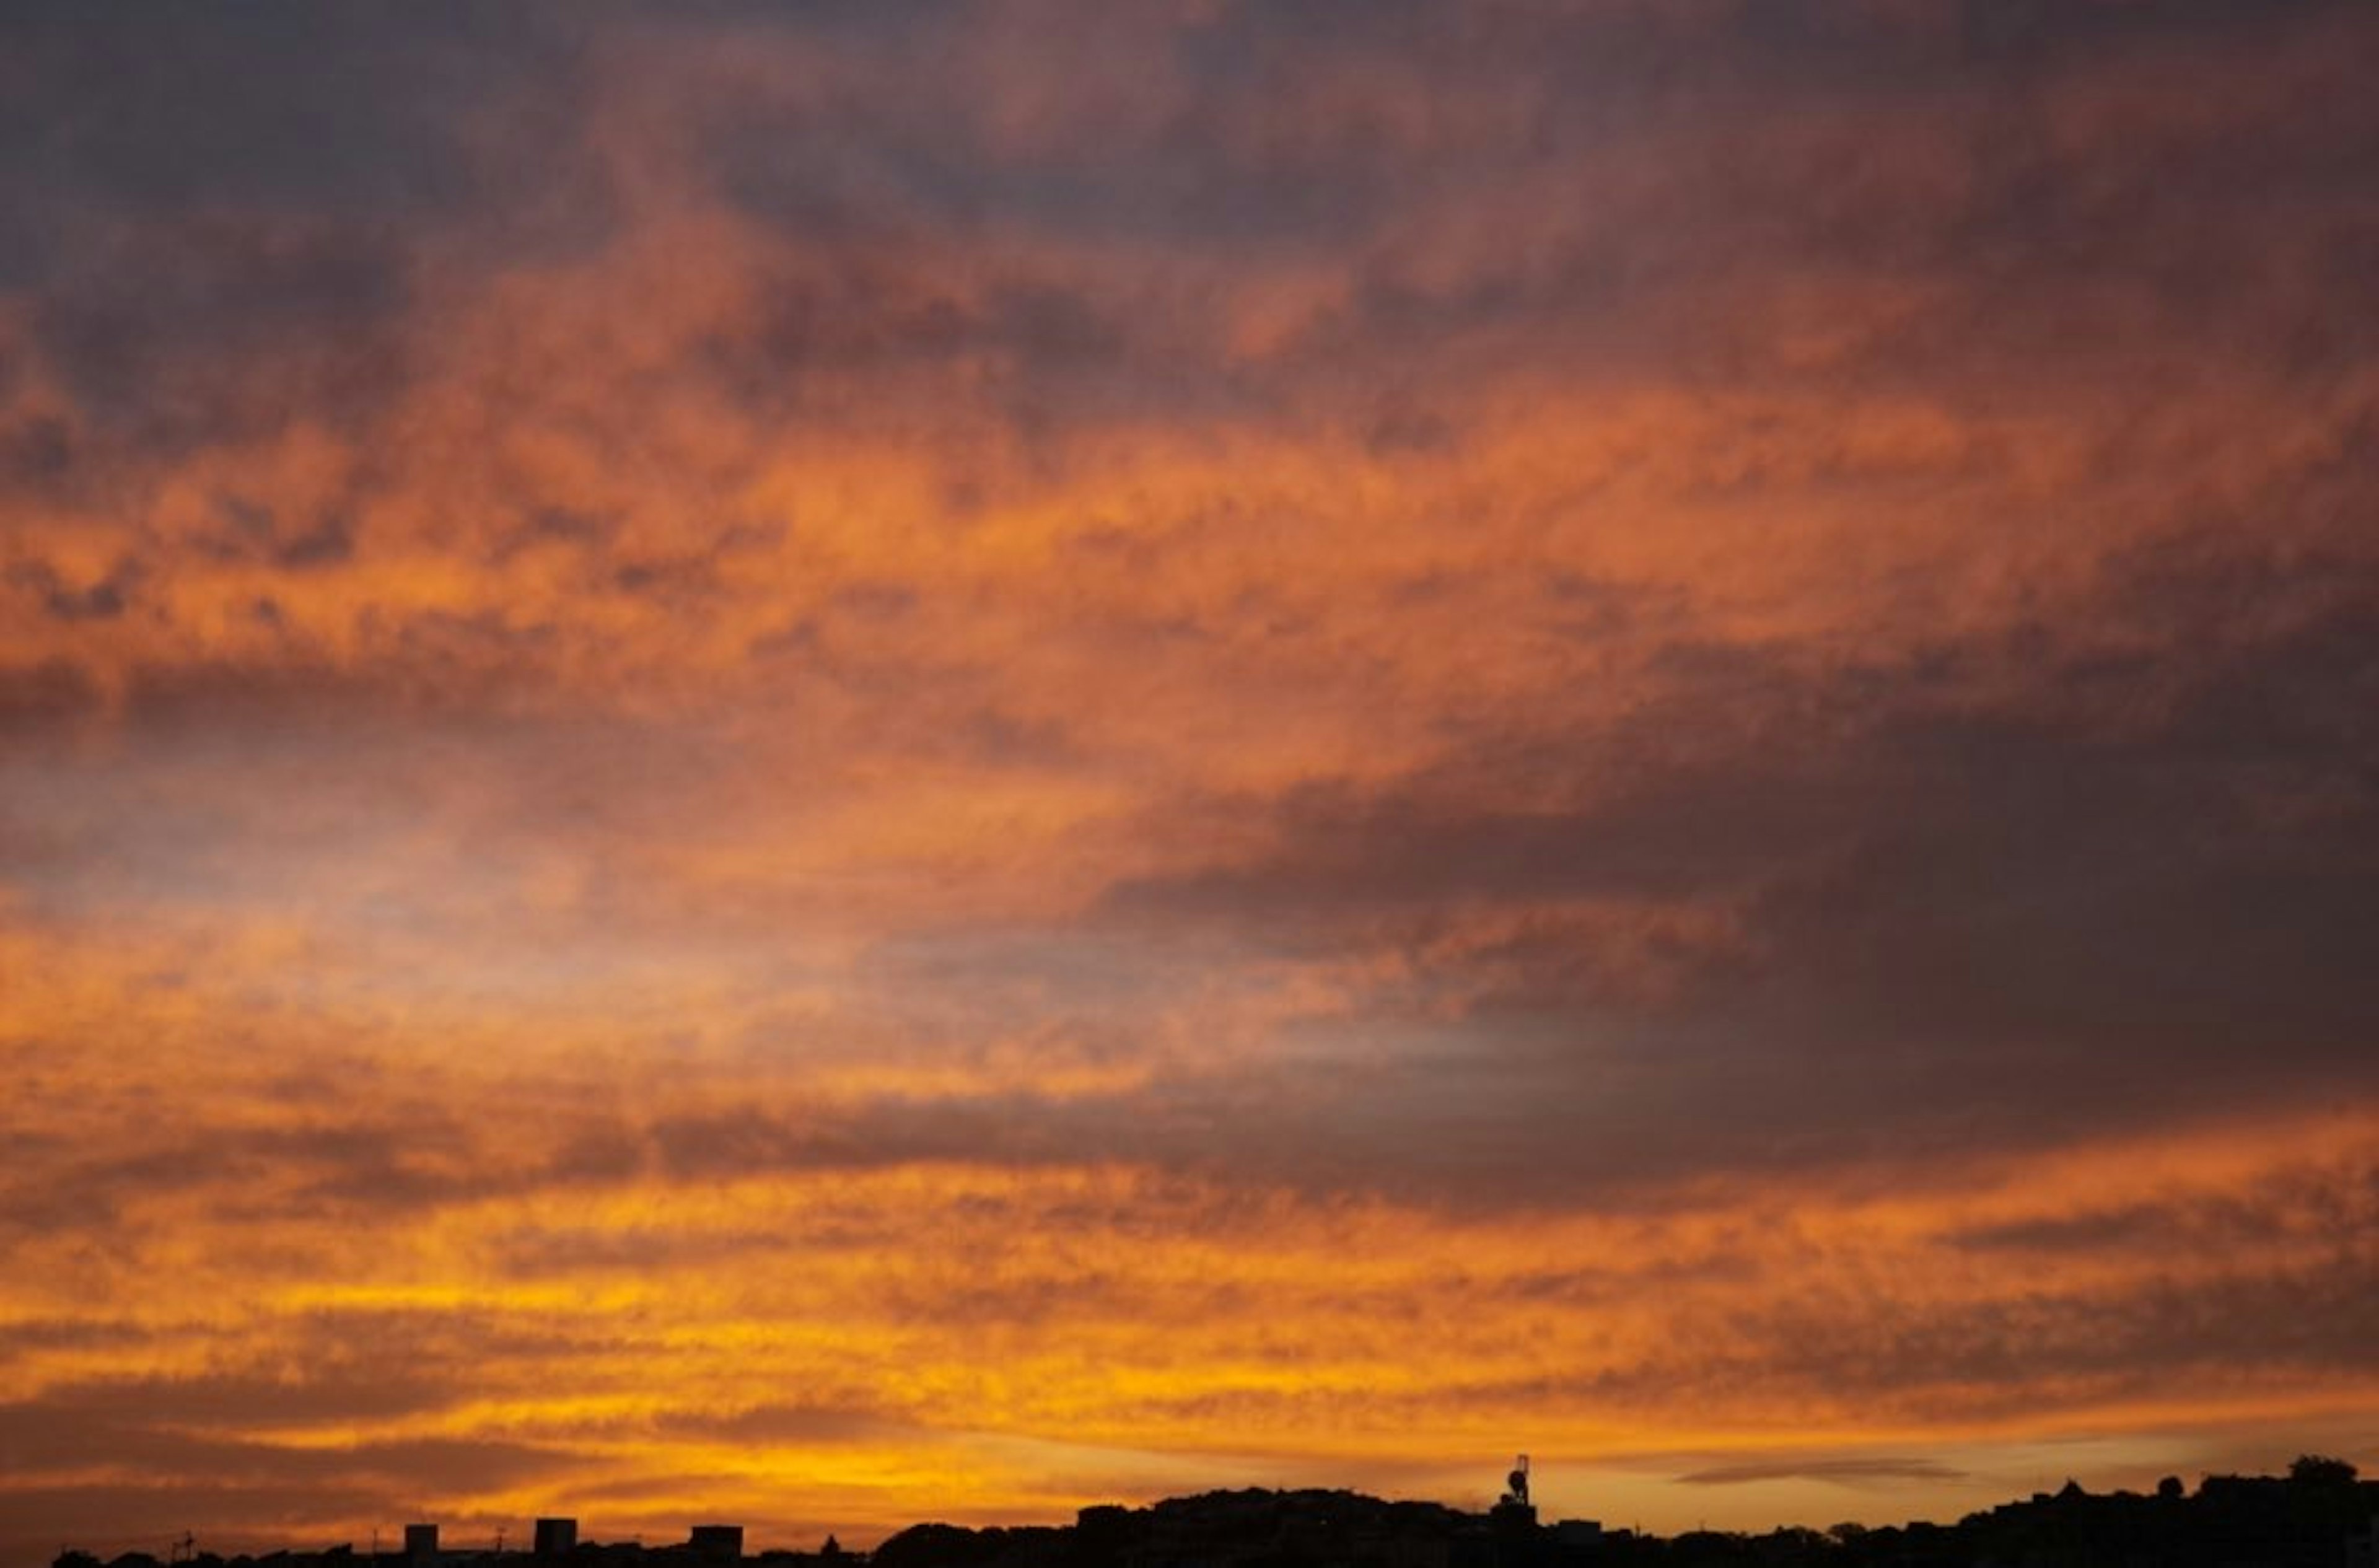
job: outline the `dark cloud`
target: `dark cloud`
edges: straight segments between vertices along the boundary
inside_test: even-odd
[[[68,585],[45,561],[22,561],[8,568],[4,577],[9,586],[39,604],[43,613],[63,621],[107,621],[124,615],[138,575],[127,563],[96,582],[78,586]]]
[[[1906,1482],[1954,1481],[1964,1478],[1964,1473],[1936,1460],[1922,1458],[1858,1457],[1726,1465],[1688,1473],[1678,1478],[1685,1484],[1716,1486],[1793,1479],[1816,1479],[1856,1486]]]
[[[473,111],[567,65],[584,35],[536,6],[493,18],[460,6],[364,6],[332,17],[301,5],[264,4],[229,20],[205,6],[172,6],[138,16],[95,17],[70,4],[13,6],[4,25],[23,93],[11,93],[12,114],[26,128],[0,172],[53,202],[108,202],[156,209],[210,202],[415,217],[525,193],[472,150]],[[509,122],[516,135],[535,122]]]
[[[0,668],[0,731],[37,729],[53,730],[94,714],[98,706],[98,694],[85,669],[63,659],[48,659],[27,666]]]
[[[666,1423],[675,1430],[701,1439],[770,1446],[817,1444],[881,1438],[898,1429],[878,1411],[842,1406],[793,1404],[759,1405],[730,1415],[679,1414]]]
[[[32,1478],[121,1466],[169,1485],[175,1479],[215,1485],[382,1485],[396,1497],[489,1481],[516,1482],[551,1474],[574,1457],[566,1451],[481,1440],[425,1440],[366,1442],[334,1448],[289,1447],[177,1429],[173,1422],[188,1415],[168,1399],[148,1411],[148,1418],[95,1418],[67,1402],[44,1400],[0,1408],[0,1450],[13,1478]]]
[[[141,1153],[56,1147],[30,1161],[4,1189],[9,1200],[0,1239],[139,1231],[165,1223],[155,1216],[157,1206],[195,1191],[212,1194],[218,1216],[230,1222],[308,1221],[418,1212],[554,1183],[569,1185],[586,1174],[569,1160],[544,1173],[530,1161],[512,1162],[440,1113],[408,1104],[383,1120],[351,1119],[278,1128],[212,1124],[204,1110],[156,1111],[175,1127]]]
[[[331,223],[316,217],[210,214],[115,223],[91,230],[65,263],[66,275],[35,296],[31,335],[42,363],[95,432],[93,460],[145,461],[275,431],[302,420],[359,424],[403,391],[408,373],[398,322],[412,300],[410,239],[380,223]]]
[[[0,423],[0,483],[39,493],[59,487],[78,463],[78,435],[67,419],[54,412],[30,412]]]
[[[2106,615],[2137,651],[2108,660],[2088,629],[1925,651],[1910,664],[1809,669],[1748,650],[1681,650],[1666,662],[1673,694],[1636,725],[1550,749],[1545,729],[1390,787],[1310,786],[1268,807],[1271,850],[1252,862],[1117,885],[1102,913],[1154,930],[1220,925],[1314,951],[1394,946],[1413,977],[1372,998],[1375,1023],[1426,1042],[1449,1004],[1461,1009],[1442,1077],[1352,1072],[1328,1095],[1342,1125],[1410,1118],[1412,1155],[1370,1155],[1404,1171],[1450,1151],[1443,1111],[1467,1073],[1491,1102],[1520,1081],[1567,1089],[1495,1124],[1521,1140],[1540,1178],[1651,1141],[1687,1164],[1830,1147],[1850,1157],[1955,1142],[2033,1140],[2258,1102],[2320,1104],[2360,1077],[2361,1042],[2379,1021],[2361,956],[2373,940],[2373,694],[2379,676],[2379,596],[2360,566],[2277,573],[2224,557],[2181,566],[2157,552],[2110,565]],[[1558,911],[1597,901],[1725,911],[1714,935],[1680,923],[1657,958],[1681,975],[1650,1001],[1592,962],[1623,934]],[[1453,947],[1438,976],[1427,969],[1452,910],[1523,911],[1491,947]],[[1527,793],[1578,802],[1519,812],[1480,807],[1479,797]]]
[[[808,1114],[750,1110],[688,1117],[669,1116],[656,1121],[648,1132],[662,1168],[681,1179],[741,1176],[775,1170],[861,1169],[940,1160],[1057,1164],[1069,1158],[1058,1122],[1072,1119],[1068,1108],[1028,1094],[996,1099],[971,1095],[942,1098],[889,1098],[851,1106],[821,1105]]]
[[[2181,1377],[2217,1386],[2282,1372],[2305,1381],[2373,1363],[2355,1323],[2361,1301],[2379,1279],[2379,1260],[2351,1254],[2298,1267],[2235,1272],[2208,1280],[2164,1279],[2114,1294],[2062,1286],[2052,1274],[2020,1297],[1913,1315],[1880,1302],[1873,1311],[1842,1313],[1789,1309],[1765,1316],[1762,1341],[1773,1353],[1753,1375],[1805,1390],[1844,1393],[1857,1388],[1905,1413],[2017,1414],[2050,1400],[2073,1404],[2148,1394]]]
[[[2034,1255],[2044,1260],[2116,1251],[2185,1256],[2242,1251],[2301,1237],[2316,1240],[2379,1233],[2379,1155],[2359,1164],[2337,1168],[2309,1167],[2273,1173],[2233,1191],[2187,1199],[2084,1207],[2071,1212],[1974,1225],[1951,1234],[1951,1244],[1987,1254]]]
[[[453,1391],[400,1367],[363,1366],[357,1346],[349,1346],[344,1366],[320,1365],[299,1376],[269,1372],[223,1373],[183,1378],[154,1376],[78,1383],[52,1388],[31,1401],[10,1406],[9,1427],[18,1437],[18,1467],[60,1466],[88,1462],[106,1441],[138,1431],[157,1442],[207,1444],[215,1441],[187,1434],[243,1425],[337,1425],[437,1409],[456,1396]],[[92,1447],[91,1455],[77,1455],[67,1439],[79,1429]],[[253,1456],[265,1452],[252,1442],[229,1443],[225,1453]],[[287,1463],[318,1465],[335,1461],[300,1454]]]

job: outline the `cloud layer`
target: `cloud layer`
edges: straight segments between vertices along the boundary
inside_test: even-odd
[[[618,8],[11,16],[0,186],[0,1441],[9,1550],[344,1537],[418,1514],[473,1530],[560,1510],[610,1536],[731,1515],[788,1544],[938,1516],[1042,1519],[1105,1497],[1295,1478],[1481,1501],[1512,1448],[1537,1454],[1557,1510],[1656,1523],[1950,1512],[2076,1470],[2095,1484],[2373,1447],[2379,1388],[2361,1315],[2378,1280],[2379,556],[2373,511],[2379,30],[2357,6],[1372,4]]]

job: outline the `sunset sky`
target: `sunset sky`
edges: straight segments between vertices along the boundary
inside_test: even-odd
[[[1078,1506],[1243,1485],[1328,1485],[1483,1507],[1526,1450],[1545,1513],[1661,1529],[1946,1518],[2072,1478],[2095,1490],[2379,1451],[2379,10],[2358,0],[1245,0],[277,5],[9,5],[0,16],[0,1568],[90,1550],[322,1545],[435,1519],[463,1546],[563,1513],[599,1540],[741,1521],[755,1546],[863,1545],[912,1520],[1068,1522]]]

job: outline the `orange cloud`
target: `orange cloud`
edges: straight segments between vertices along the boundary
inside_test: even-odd
[[[2101,1484],[2362,1441],[2372,1278],[2371,685],[2379,586],[2362,450],[2379,390],[2365,312],[2368,20],[2308,4],[2251,30],[2205,8],[2028,18],[1916,5],[1762,24],[1702,6],[1391,6],[1347,26],[1223,4],[1098,16],[1034,3],[947,18],[524,15],[514,30],[322,19],[308,36],[28,27],[43,159],[1,158],[0,331],[0,1484],[14,1552],[108,1529],[306,1539],[428,1514],[476,1531],[555,1510],[617,1535],[732,1514],[789,1542],[942,1516],[1039,1520],[1104,1497],[1297,1478],[1479,1500],[1506,1449],[1538,1453],[1560,1511],[1679,1521],[1976,1506],[2072,1467]]]

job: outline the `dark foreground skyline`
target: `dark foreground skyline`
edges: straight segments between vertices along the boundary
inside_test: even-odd
[[[1066,1517],[1076,1500],[1322,1483],[1479,1502],[1476,1456],[1525,1449],[1545,1464],[1545,1508],[1685,1526],[1962,1513],[2071,1477],[2096,1492],[2327,1453],[2379,1467],[2379,8],[2365,0],[6,0],[0,4],[0,1548],[241,1526],[333,1540],[411,1514],[471,1530],[580,1507],[627,1535],[715,1513],[765,1535]]]
[[[2192,1490],[2169,1476],[2149,1491],[2093,1494],[2074,1482],[1947,1522],[1786,1526],[1754,1533],[1697,1529],[1670,1538],[1598,1520],[1541,1520],[1519,1478],[1495,1507],[1479,1513],[1421,1501],[1387,1502],[1347,1490],[1250,1489],[1166,1500],[1137,1509],[1110,1503],[1081,1508],[1073,1525],[972,1527],[941,1522],[913,1525],[854,1551],[831,1534],[811,1550],[767,1546],[747,1553],[741,1526],[697,1525],[678,1543],[582,1540],[575,1517],[541,1518],[505,1550],[442,1539],[435,1524],[406,1526],[402,1550],[337,1547],[225,1557],[184,1538],[159,1557],[135,1550],[111,1559],[70,1547],[50,1568],[356,1568],[357,1562],[414,1568],[489,1568],[514,1562],[593,1568],[821,1568],[858,1560],[880,1568],[1566,1568],[1757,1563],[1775,1568],[1973,1568],[2004,1562],[2036,1568],[2098,1568],[2131,1563],[2173,1568],[2367,1568],[2379,1559],[2379,1482],[2361,1481],[2351,1463],[2306,1453],[2279,1477],[2206,1476]]]

